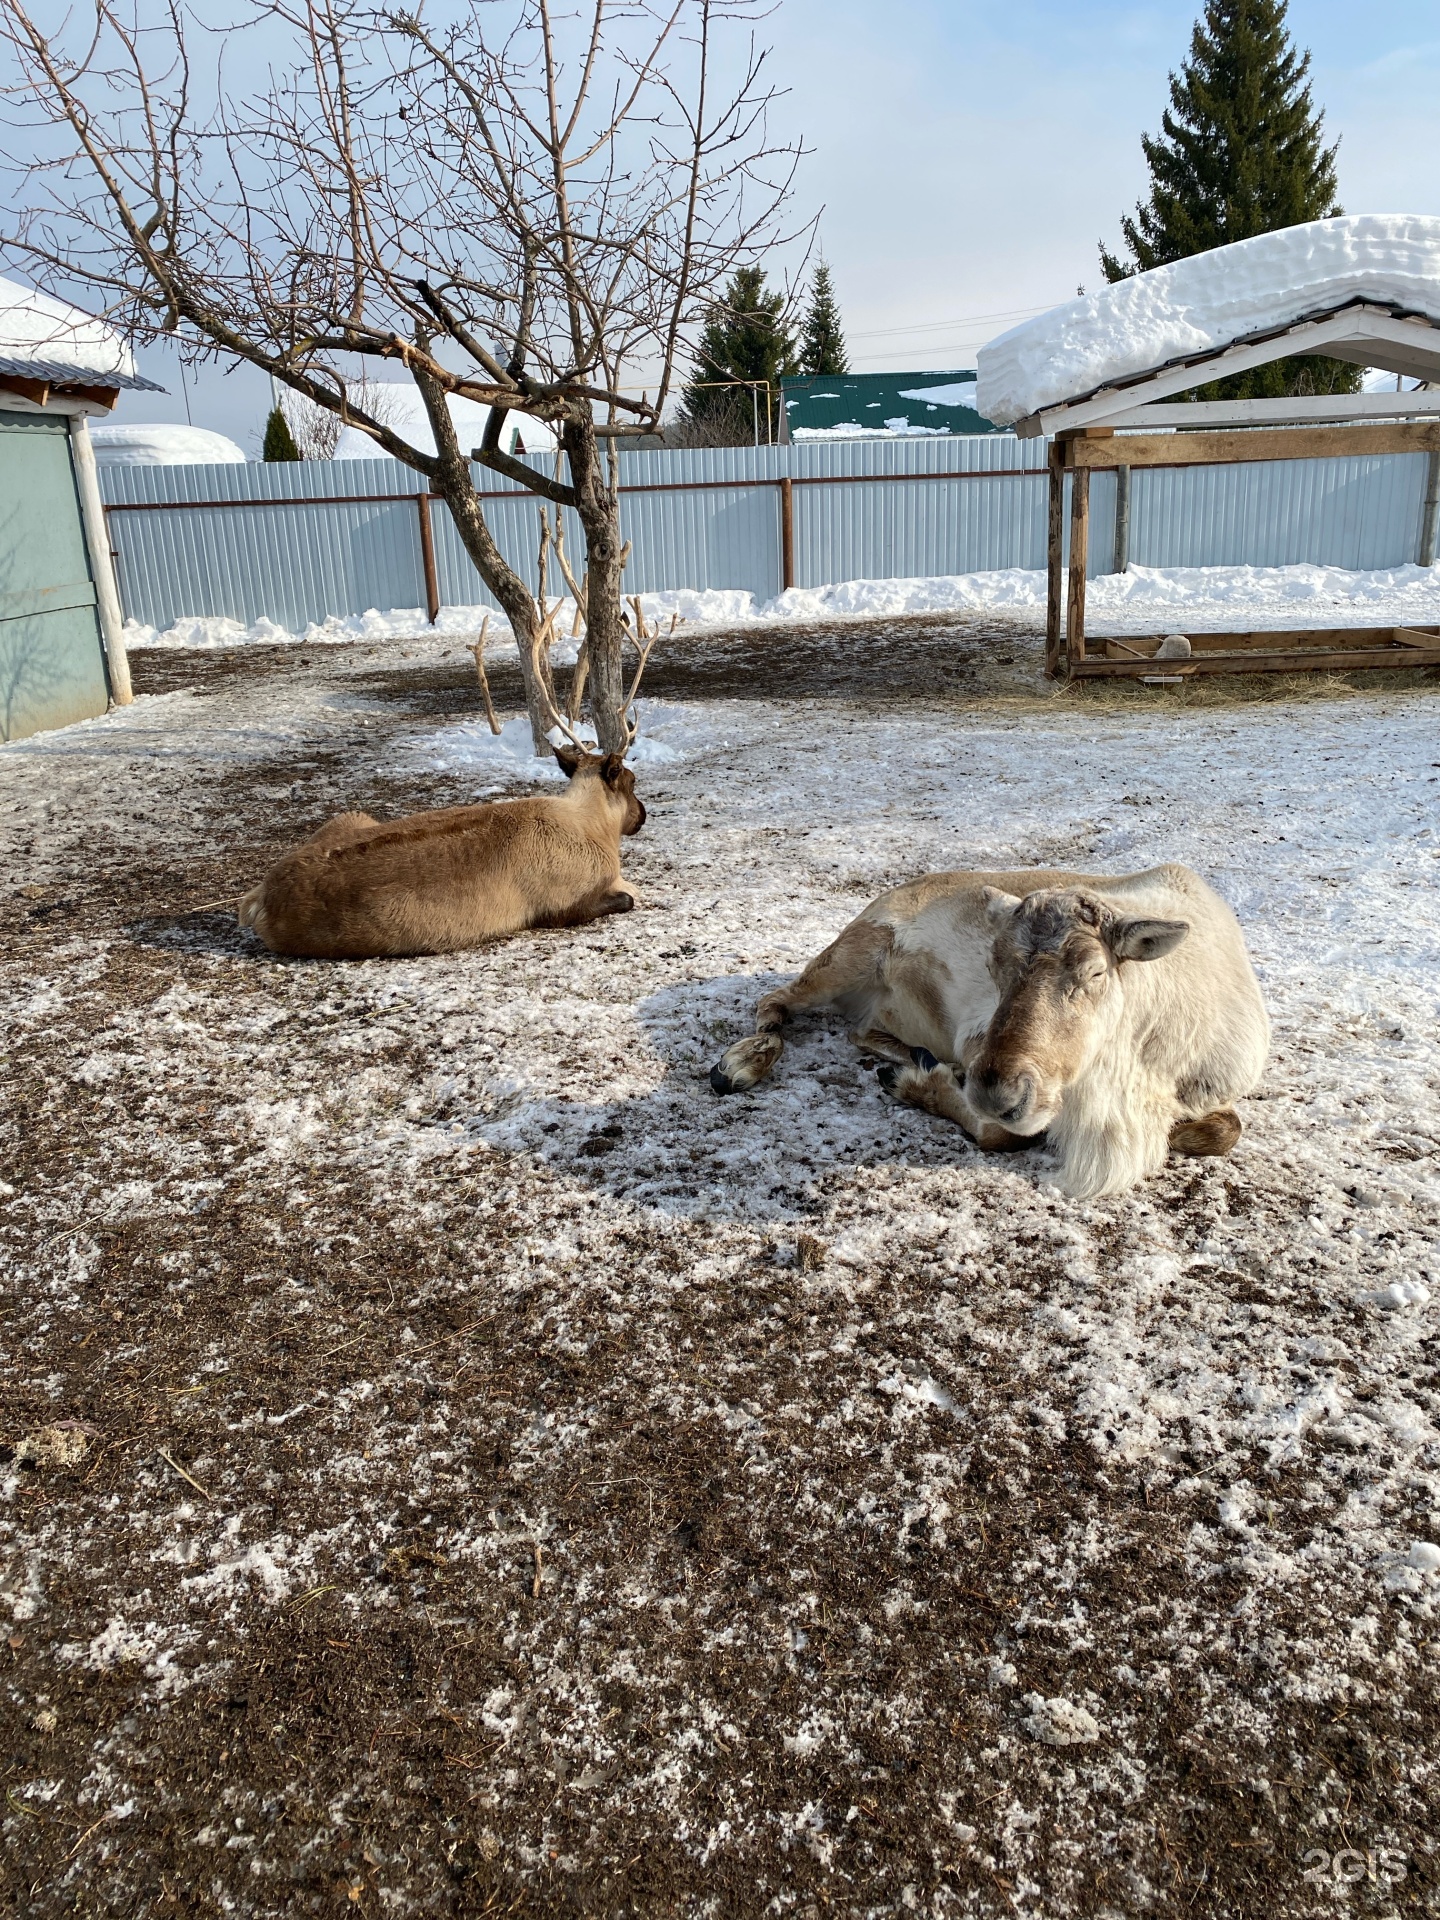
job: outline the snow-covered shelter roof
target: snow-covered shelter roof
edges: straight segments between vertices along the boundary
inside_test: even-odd
[[[0,373],[60,386],[86,384],[96,386],[163,391],[156,383],[138,375],[130,346],[102,321],[52,297],[8,279],[0,278]]]
[[[155,423],[130,423],[106,421],[90,424],[89,433],[98,465],[107,466],[132,466],[210,464],[246,464],[246,454],[232,439],[215,431],[181,424]]]
[[[1300,353],[1315,352],[1440,383],[1440,216],[1364,214],[1298,225],[1212,250],[1102,288],[1011,329],[982,347],[977,359],[979,410],[997,424],[1032,423],[1052,410],[1085,408],[1087,418],[1105,417],[1104,396],[1116,396],[1112,412],[1134,400],[1178,392],[1229,371]]]

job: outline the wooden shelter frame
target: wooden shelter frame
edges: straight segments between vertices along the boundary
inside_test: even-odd
[[[1149,372],[1047,409],[1018,423],[1020,437],[1050,435],[1046,671],[1050,677],[1184,678],[1199,673],[1344,671],[1440,666],[1440,627],[1341,628],[1191,633],[1189,658],[1156,660],[1162,635],[1099,640],[1096,652],[1086,644],[1090,474],[1114,471],[1126,499],[1131,469],[1416,453],[1428,455],[1420,560],[1433,565],[1440,526],[1440,327],[1421,317],[1354,301],[1344,309]],[[1230,372],[1317,350],[1431,381],[1437,390],[1244,401],[1157,403]],[[1064,555],[1065,477],[1071,480],[1069,562]]]

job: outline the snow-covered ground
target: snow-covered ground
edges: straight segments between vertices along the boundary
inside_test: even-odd
[[[194,907],[240,891],[275,849],[341,807],[439,804],[493,789],[502,770],[474,719],[467,657],[364,641],[347,651],[196,668],[125,712],[0,753],[0,844],[16,928],[0,976],[16,1099],[0,1137],[9,1433],[51,1434],[3,1483],[0,1584],[14,1615],[10,1823],[65,1895],[92,1869],[67,1849],[98,1821],[115,1898],[143,1872],[251,1915],[276,1911],[292,1885],[400,1915],[445,1911],[453,1880],[555,1911],[1069,1913],[1313,1914],[1349,1900],[1348,1849],[1366,1863],[1365,1912],[1416,1913],[1436,1883],[1435,1631],[1440,1605],[1440,778],[1434,690],[1245,705],[937,698],[927,675],[865,700],[804,684],[793,701],[655,696],[645,832],[625,846],[642,911],[457,957],[331,967],[279,964]],[[705,1076],[765,989],[817,951],[877,891],[926,868],[1047,863],[1115,873],[1173,858],[1198,866],[1239,910],[1275,1022],[1274,1056],[1230,1161],[1180,1162],[1130,1196],[1077,1204],[1049,1185],[1044,1152],[987,1158],[942,1124],[888,1103],[841,1031],[804,1022],[754,1097],[717,1101]],[[957,615],[953,649],[996,646],[980,619]]]
[[[1095,636],[1148,633],[1182,621],[1190,631],[1222,631],[1241,620],[1252,629],[1315,625],[1428,625],[1440,622],[1440,569],[1411,566],[1368,572],[1305,564],[1281,568],[1235,567],[1130,570],[1091,578],[1087,589],[1087,628]],[[793,588],[766,602],[741,589],[677,590],[641,595],[647,622],[665,627],[674,618],[697,630],[815,620],[892,618],[907,614],[983,610],[1043,613],[1047,586],[1043,571],[1009,569],[930,579],[859,580],[813,589]],[[125,630],[130,648],[226,648],[246,644],[319,644],[406,638],[422,634],[474,638],[487,614],[479,607],[443,607],[433,629],[419,608],[332,617],[295,633],[265,618],[251,625],[213,615],[182,620],[163,632],[131,622]],[[514,644],[498,615],[489,616],[495,653]],[[566,633],[573,624],[574,603],[562,600],[556,629]],[[573,658],[563,643],[556,650],[557,662]]]

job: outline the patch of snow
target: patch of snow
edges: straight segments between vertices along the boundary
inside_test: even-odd
[[[977,406],[977,379],[973,377],[956,382],[913,389],[900,389],[900,397],[923,401],[934,405],[961,407],[975,410]]]
[[[566,777],[552,755],[534,756],[529,719],[523,714],[504,723],[500,735],[493,734],[485,720],[460,722],[422,739],[413,749],[415,764],[438,770],[563,783]],[[638,737],[625,759],[637,768],[652,768],[672,763],[723,743],[722,732],[713,719],[699,717],[694,706],[637,700]],[[575,727],[578,737],[594,748],[596,732],[587,722]],[[564,745],[564,736],[557,727],[550,736],[554,745]]]
[[[998,425],[1009,425],[1031,413],[1088,394],[1097,388],[1365,298],[1440,320],[1440,216],[1378,215],[1349,216],[1297,225],[1216,248],[1102,288],[1009,329],[982,348],[977,357],[979,412]]]
[[[1096,575],[1087,585],[1087,625],[1092,636],[1149,633],[1173,628],[1181,615],[1192,631],[1222,631],[1241,614],[1248,629],[1287,628],[1308,620],[1318,625],[1440,624],[1440,566],[1358,571],[1306,563],[1287,567],[1132,568],[1124,574]],[[1014,568],[958,576],[855,580],[814,588],[792,588],[767,601],[741,589],[669,589],[640,595],[646,621],[662,628],[661,646],[684,643],[684,629],[713,629],[744,625],[975,610],[1041,612],[1045,605],[1046,575],[1040,570]],[[128,648],[229,648],[253,644],[337,644],[417,638],[474,640],[488,611],[479,606],[446,606],[432,628],[419,608],[330,617],[295,633],[265,618],[250,626],[219,616],[190,617],[162,632],[130,622],[124,631]],[[489,646],[496,657],[515,644],[501,616],[490,614]],[[563,633],[573,622],[573,602],[562,601],[556,625]],[[573,656],[573,642],[562,642],[554,656],[561,665]],[[663,633],[673,617],[679,624],[674,636]]]
[[[1383,1287],[1363,1293],[1360,1297],[1364,1303],[1389,1311],[1401,1310],[1408,1307],[1424,1305],[1431,1299],[1430,1290],[1423,1282],[1412,1280],[1395,1280]]]
[[[89,434],[99,466],[140,466],[206,464],[247,464],[245,452],[231,439],[216,431],[180,424],[105,422],[91,422]]]
[[[1031,1710],[1021,1724],[1025,1731],[1038,1741],[1057,1747],[1092,1743],[1100,1737],[1100,1725],[1088,1710],[1062,1697],[1046,1698],[1034,1692],[1024,1695],[1024,1705]]]

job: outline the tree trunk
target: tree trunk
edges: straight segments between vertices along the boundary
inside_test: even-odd
[[[443,461],[434,486],[445,501],[469,558],[508,619],[516,640],[535,754],[542,757],[549,754],[548,730],[554,725],[555,693],[547,643],[542,645],[535,600],[527,586],[503,558],[485,520],[467,462]]]
[[[589,707],[601,753],[624,753],[630,742],[624,710],[625,687],[622,648],[626,629],[622,617],[619,510],[617,493],[607,483],[592,421],[588,416],[563,423],[562,438],[586,543],[587,589],[586,594]]]

